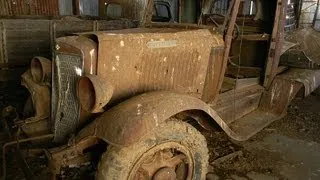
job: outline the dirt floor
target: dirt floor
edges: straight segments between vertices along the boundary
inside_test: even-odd
[[[296,99],[290,106],[286,117],[274,123],[246,142],[233,142],[223,133],[218,132],[214,133],[204,132],[207,139],[210,153],[210,172],[207,177],[208,180],[226,179],[241,180],[251,179],[252,180],[267,180],[286,179],[299,180],[320,179],[320,110],[320,89],[305,99]],[[4,91],[0,91],[0,106],[1,110],[5,105],[11,104],[16,107],[21,111],[23,107],[21,101],[26,99],[25,90],[19,91],[20,84],[13,84],[10,92]],[[17,161],[12,154],[8,158],[7,179],[23,179],[23,173],[16,165],[22,162]],[[31,161],[30,167],[37,171],[42,168],[37,166],[44,163],[34,162]],[[5,136],[0,132],[0,143],[5,141]],[[44,161],[44,157],[40,157],[38,161]],[[8,92],[10,94],[14,93],[15,95],[7,96]],[[34,166],[32,163],[38,164]]]
[[[296,99],[289,107],[287,117],[275,122],[266,128],[261,132],[246,142],[232,142],[222,137],[219,142],[214,138],[215,134],[207,134],[211,156],[210,157],[211,173],[209,173],[207,179],[213,180],[222,179],[244,180],[248,179],[255,180],[275,180],[279,179],[300,180],[312,180],[320,179],[320,91],[319,88],[316,92],[304,99]],[[218,136],[225,136],[219,134],[218,132]]]

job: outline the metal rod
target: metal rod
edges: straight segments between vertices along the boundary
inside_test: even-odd
[[[46,139],[53,138],[54,136],[53,134],[50,134],[46,135],[40,136],[29,138],[18,140],[20,139],[18,139],[14,141],[9,142],[5,144],[4,143],[3,150],[3,174],[2,179],[5,180],[6,176],[6,149],[9,147],[17,144],[18,146],[21,143],[23,143],[31,141]]]

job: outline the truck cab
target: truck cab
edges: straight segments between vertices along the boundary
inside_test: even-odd
[[[22,76],[22,81],[31,93],[34,115],[24,120],[19,121],[19,129],[30,138],[26,142],[35,137],[45,137],[56,146],[45,151],[49,158],[49,168],[53,178],[59,178],[63,169],[95,162],[96,179],[205,179],[208,167],[209,156],[205,137],[189,122],[194,122],[204,129],[211,131],[223,131],[231,138],[237,141],[246,140],[274,121],[285,115],[287,106],[298,92],[304,91],[309,83],[316,89],[318,81],[301,83],[297,80],[303,76],[307,79],[315,77],[319,71],[296,70],[278,66],[283,40],[283,22],[285,6],[281,0],[268,1],[269,7],[262,6],[266,1],[261,0],[255,5],[250,1],[229,1],[151,0],[138,5],[146,10],[142,12],[128,13],[128,16],[141,17],[139,28],[100,32],[91,32],[75,34],[57,39],[52,61],[39,57],[33,58],[30,69]],[[126,13],[118,8],[128,8],[129,6],[117,6],[112,12],[104,11],[108,16],[115,17]],[[109,2],[105,2],[104,8],[108,9]],[[302,94],[307,96],[309,91]]]

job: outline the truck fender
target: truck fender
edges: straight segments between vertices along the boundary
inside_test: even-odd
[[[89,136],[101,139],[115,146],[128,146],[140,140],[145,135],[149,133],[160,124],[163,123],[171,117],[181,112],[192,110],[198,110],[203,111],[207,114],[230,136],[241,141],[236,135],[219,116],[208,104],[197,98],[189,95],[163,91],[158,92],[152,92],[143,94],[132,98],[116,106],[105,112],[86,127],[80,131],[76,138],[77,142]]]

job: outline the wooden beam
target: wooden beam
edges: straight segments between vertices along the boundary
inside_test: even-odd
[[[249,35],[245,35],[239,36],[237,40],[242,40],[240,39],[247,41],[269,41],[270,39],[270,35],[268,34],[247,34]]]
[[[285,20],[287,5],[287,0],[277,0],[277,5],[274,24],[271,40],[268,57],[266,67],[265,79],[264,83],[264,87],[268,89],[270,86],[276,75],[282,49],[282,47],[284,40],[284,33]]]
[[[239,89],[250,86],[255,85],[259,85],[260,81],[260,78],[256,77],[258,78],[248,78],[238,79],[226,77],[225,76],[224,81],[227,83],[231,85],[233,85],[231,86],[235,88],[233,89]]]

